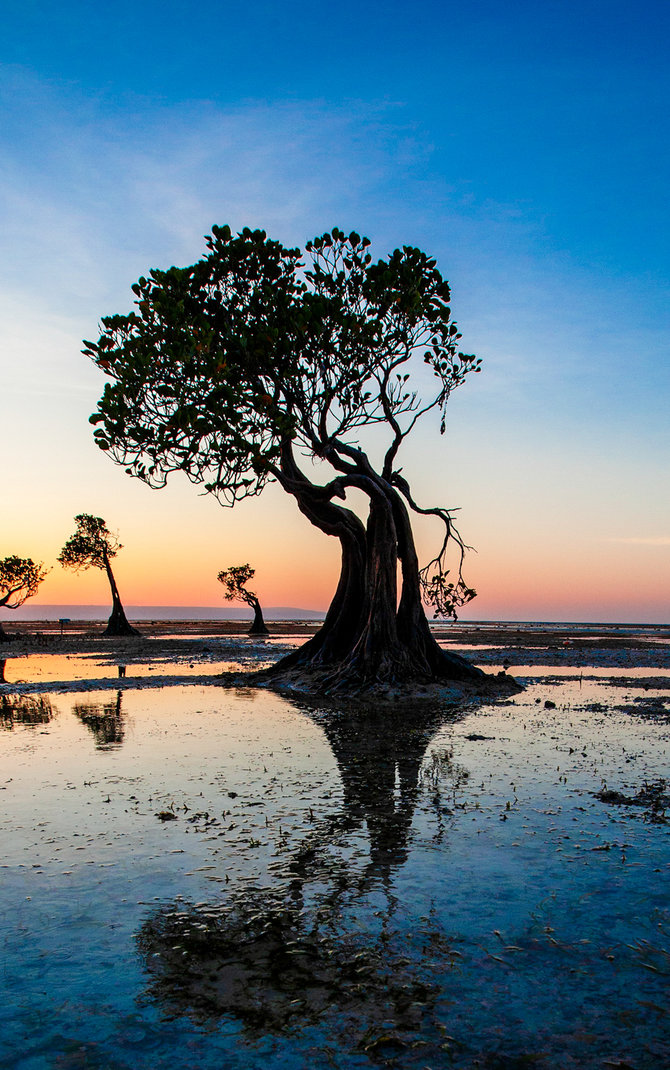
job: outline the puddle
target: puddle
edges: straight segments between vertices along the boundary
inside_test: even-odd
[[[670,725],[620,712],[622,690],[601,681],[534,681],[514,700],[476,710],[406,707],[366,721],[248,688],[233,692],[196,685],[153,691],[93,691],[67,695],[2,697],[0,742],[1,932],[3,951],[0,1067],[135,1070],[284,1070],[313,1067],[475,1068],[633,1066],[654,1070],[670,1061],[667,989],[670,972],[670,838],[663,814],[640,805],[608,805],[597,796],[604,788],[633,798],[644,784],[670,779]]]
[[[219,658],[213,655],[174,659],[154,657],[149,661],[128,661],[123,663],[113,658],[90,655],[34,654],[6,659],[4,667],[4,683],[9,684],[51,684],[75,680],[88,681],[123,679],[180,678],[216,676],[226,672],[241,672],[263,667],[272,663],[276,656],[276,645],[296,646],[305,641],[304,636],[285,643],[286,636],[277,640],[275,644],[255,643],[246,651],[237,644],[235,658]],[[523,681],[547,677],[579,679],[614,678],[648,680],[651,676],[670,680],[670,668],[660,667],[611,665],[599,666],[567,664],[508,664],[508,672]],[[498,670],[502,665],[502,660],[487,661],[484,651],[494,648],[460,647],[453,648],[467,651],[473,661],[489,671]]]
[[[578,680],[609,679],[616,677],[633,681],[648,678],[652,675],[659,678],[670,679],[670,669],[654,667],[629,667],[593,666],[577,667],[573,665],[558,665],[510,664],[507,671],[516,678],[567,677]]]
[[[113,658],[102,658],[96,655],[76,655],[38,654],[6,659],[4,670],[4,682],[8,684],[50,684],[75,680],[81,681],[162,677],[216,676],[224,672],[233,672],[259,668],[272,662],[275,657],[274,653],[267,652],[264,659],[262,649],[257,646],[245,657],[244,651],[239,652],[236,659],[184,659],[152,658],[150,662],[132,661],[120,662]]]

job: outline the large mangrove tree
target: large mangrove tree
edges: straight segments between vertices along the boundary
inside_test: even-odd
[[[379,260],[372,259],[369,239],[335,229],[307,244],[303,253],[268,238],[264,231],[246,229],[236,236],[227,226],[213,228],[204,257],[190,267],[153,270],[132,287],[137,301],[132,313],[103,318],[100,340],[85,343],[85,352],[109,378],[92,421],[98,445],[133,475],[158,488],[173,471],[181,471],[228,506],[261,492],[268,482],[277,481],[313,525],[340,542],[342,572],[323,626],[306,645],[276,664],[275,673],[298,669],[315,672],[328,687],[482,677],[467,661],[440,648],[431,634],[424,605],[436,616],[449,616],[475,595],[460,575],[464,547],[448,508],[419,506],[399,465],[401,446],[423,417],[433,412],[442,433],[447,399],[481,362],[458,349],[461,337],[451,316],[449,287],[430,256],[408,245]],[[420,568],[411,525],[412,514],[435,516],[443,529],[434,558]],[[377,464],[364,441],[372,430],[377,452],[381,431],[385,444]],[[368,503],[363,519],[351,506],[351,492],[362,492]],[[446,568],[448,546],[455,546],[455,566]]]

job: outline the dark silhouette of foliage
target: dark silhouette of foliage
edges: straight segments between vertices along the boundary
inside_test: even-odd
[[[18,724],[30,727],[48,724],[56,714],[48,695],[24,695],[18,696],[0,695],[0,726],[11,730]],[[0,666],[4,666],[4,662],[0,662]]]
[[[277,481],[314,525],[341,542],[341,577],[323,627],[311,641],[276,665],[275,672],[305,669],[320,675],[322,688],[355,687],[447,678],[480,678],[482,674],[463,659],[439,649],[430,631],[421,598],[439,615],[452,615],[475,594],[460,575],[464,548],[449,509],[417,505],[398,463],[401,446],[423,416],[436,414],[443,433],[448,397],[481,362],[459,350],[460,333],[451,318],[449,287],[431,257],[409,245],[376,262],[369,253],[370,240],[335,229],[307,244],[304,255],[247,228],[234,237],[228,227],[213,227],[206,256],[191,267],[153,270],[134,285],[136,311],[102,319],[103,334],[83,350],[110,377],[92,420],[98,445],[133,474],[155,487],[163,486],[172,471],[182,471],[228,506],[261,492],[269,481]],[[444,531],[440,547],[431,564],[420,570],[409,514],[437,517]],[[345,503],[352,490],[366,494],[370,509],[365,523]],[[381,461],[376,464],[360,438],[372,428],[376,451],[385,436]],[[456,570],[450,575],[445,556],[449,545],[456,546]],[[301,468],[300,456],[312,459],[318,481]],[[401,567],[401,591],[397,592],[397,561]]]
[[[22,558],[16,555],[12,555],[0,560],[0,608],[13,609],[19,608],[29,598],[35,595],[39,586],[50,570],[41,563],[37,564],[30,558]],[[9,640],[0,622],[0,642]]]
[[[73,711],[76,717],[90,730],[94,737],[97,750],[110,750],[121,745],[125,735],[124,714],[122,707],[122,691],[118,691],[115,699],[105,702],[95,703],[91,702],[74,704]]]
[[[259,600],[255,593],[247,589],[247,584],[254,578],[255,570],[247,563],[239,566],[232,566],[218,573],[217,580],[225,586],[224,597],[227,601],[242,601],[251,607],[254,612],[254,619],[249,631],[249,635],[268,635],[269,633],[264,621],[262,610]]]
[[[64,567],[79,571],[94,567],[105,571],[110,585],[113,605],[104,636],[136,636],[141,634],[128,623],[111,566],[111,561],[122,547],[116,535],[110,532],[103,518],[93,516],[89,514],[80,514],[75,517],[77,529],[64,545],[58,560]]]
[[[336,759],[343,789],[340,805],[312,815],[308,827],[295,827],[295,841],[284,844],[275,864],[276,890],[246,885],[210,903],[164,902],[146,917],[135,939],[146,973],[148,997],[168,1016],[183,1015],[212,1026],[220,1020],[237,1021],[250,1041],[313,1025],[337,1037],[341,1052],[368,1050],[379,1057],[399,1047],[402,1052],[411,1046],[419,1030],[430,1029],[433,1009],[441,990],[444,965],[459,956],[449,936],[435,920],[423,917],[419,937],[399,924],[392,875],[407,861],[414,810],[421,797],[439,797],[443,769],[430,766],[431,778],[426,783],[424,754],[431,738],[441,725],[462,719],[465,710],[437,704],[399,703],[362,721],[357,712],[324,717],[322,705],[300,705],[322,727]],[[378,924],[361,928],[358,908],[373,893]],[[444,799],[434,803],[440,828],[446,834],[444,810]],[[369,840],[368,848],[351,849],[361,835]]]

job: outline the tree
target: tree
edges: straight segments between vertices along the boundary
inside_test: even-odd
[[[15,609],[24,604],[27,599],[35,595],[39,586],[50,570],[44,567],[42,563],[37,564],[30,558],[23,558],[13,555],[0,560],[0,608]],[[0,642],[8,641],[9,637],[0,623]]]
[[[122,547],[115,535],[109,531],[104,519],[87,514],[80,514],[75,517],[77,529],[65,544],[57,560],[64,566],[79,571],[94,567],[105,571],[110,585],[113,605],[104,636],[136,636],[141,634],[128,623],[110,563]]]
[[[482,680],[483,674],[466,660],[441,649],[431,633],[422,602],[424,597],[436,616],[449,616],[475,595],[460,573],[465,548],[448,508],[417,505],[398,462],[401,447],[422,417],[437,413],[441,433],[445,431],[445,407],[451,393],[481,362],[459,350],[460,333],[451,319],[449,287],[429,255],[408,245],[375,263],[368,239],[336,229],[306,244],[304,263],[299,249],[287,249],[258,230],[232,235],[229,227],[215,227],[206,242],[209,252],[191,267],[152,271],[133,286],[137,310],[103,319],[100,340],[86,343],[84,351],[110,379],[92,419],[97,444],[133,475],[158,488],[173,471],[181,471],[228,506],[261,492],[269,480],[278,482],[313,525],[341,542],[341,576],[322,628],[310,641],[275,665],[274,673],[303,670],[318,674],[321,688],[351,688],[456,678]],[[410,514],[434,516],[443,528],[440,546],[432,561],[420,569],[410,519]],[[369,502],[365,522],[346,503],[351,491],[363,492]],[[379,464],[360,437],[371,430],[376,451],[383,433],[385,440]],[[455,572],[446,567],[447,548],[456,549]],[[305,472],[301,457],[313,461],[314,476]],[[402,583],[397,591],[397,561]]]
[[[232,566],[225,570],[220,571],[217,576],[217,580],[225,586],[224,598],[228,601],[243,601],[254,610],[254,618],[248,635],[268,635],[269,633],[264,621],[261,607],[258,597],[251,591],[246,589],[246,585],[254,578],[255,571],[248,563],[240,566]]]

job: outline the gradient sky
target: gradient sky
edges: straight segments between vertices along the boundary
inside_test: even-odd
[[[96,338],[99,317],[132,307],[131,284],[150,268],[193,263],[213,223],[259,227],[288,244],[299,244],[335,225],[369,235],[378,256],[402,244],[417,244],[433,255],[450,283],[464,349],[483,358],[483,371],[452,396],[445,438],[429,423],[406,448],[403,465],[420,503],[458,506],[462,534],[473,547],[465,577],[480,593],[463,618],[668,622],[670,617],[669,340],[669,5],[664,2],[428,2],[415,9],[400,3],[211,2],[82,3],[4,0],[0,94],[0,493],[0,556],[15,553],[54,565],[35,602],[106,603],[110,595],[102,573],[67,574],[54,562],[80,511],[102,515],[123,541],[117,576],[125,604],[220,604],[219,568],[249,560],[262,603],[326,608],[337,576],[337,544],[313,529],[276,487],[230,512],[179,478],[159,493],[130,478],[94,447],[88,420],[104,384],[100,374],[80,353],[82,338]],[[424,556],[438,533],[429,528],[418,533]]]

